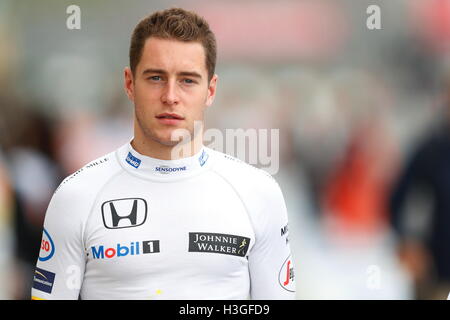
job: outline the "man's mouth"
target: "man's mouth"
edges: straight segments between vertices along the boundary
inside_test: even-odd
[[[162,113],[157,115],[156,118],[161,119],[172,119],[179,120],[183,120],[185,119],[181,116],[175,113]]]
[[[160,113],[162,114],[158,114],[156,117],[158,120],[158,122],[164,125],[168,125],[170,126],[175,125],[175,126],[180,124],[181,121],[185,118],[175,113]]]

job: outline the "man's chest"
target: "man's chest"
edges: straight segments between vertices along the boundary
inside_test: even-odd
[[[112,188],[100,194],[92,209],[84,231],[84,246],[88,268],[103,270],[106,274],[126,271],[138,274],[167,273],[174,269],[197,267],[197,272],[205,268],[205,273],[215,268],[232,270],[246,262],[246,256],[254,243],[255,237],[246,208],[239,197],[228,187],[215,184],[214,189],[196,185],[197,189],[186,185],[175,185],[163,184],[158,186],[135,183],[135,185],[124,186],[118,191]]]

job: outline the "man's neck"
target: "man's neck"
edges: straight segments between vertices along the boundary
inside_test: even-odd
[[[132,147],[139,153],[143,155],[157,159],[166,160],[172,160],[189,157],[194,155],[200,151],[203,146],[203,142],[197,138],[201,138],[201,134],[200,137],[196,137],[191,141],[186,143],[173,145],[166,145],[156,141],[135,136],[131,143]]]

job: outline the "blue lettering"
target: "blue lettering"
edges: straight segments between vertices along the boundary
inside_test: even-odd
[[[186,171],[186,166],[182,166],[184,167],[174,167],[176,168],[168,167],[157,167],[154,169],[158,172],[164,173],[175,172],[182,171]]]
[[[126,159],[126,162],[132,166],[136,168],[138,168],[140,166],[141,162],[141,160],[135,157],[129,152]]]
[[[97,251],[95,247],[91,247],[92,251],[92,252],[94,259],[104,259],[104,248],[103,245],[99,246],[98,251]]]
[[[117,244],[117,256],[119,257],[128,255],[129,251],[129,248],[125,246],[121,246],[120,244]],[[123,250],[125,250],[125,253],[120,252]]]
[[[93,259],[101,259],[119,257],[123,257],[129,255],[141,255],[140,248],[140,244],[139,240],[134,242],[130,242],[129,246],[125,245],[121,245],[120,243],[117,243],[116,247],[106,247],[106,250],[104,246],[105,245],[93,246],[91,248]],[[143,253],[150,253],[145,251],[145,247]],[[158,243],[158,249],[159,247],[159,241]],[[160,252],[159,251],[154,252]]]

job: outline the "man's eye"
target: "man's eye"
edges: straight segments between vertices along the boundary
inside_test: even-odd
[[[161,79],[161,77],[159,76],[152,76],[147,79],[155,81],[160,81]]]
[[[194,84],[198,82],[193,81],[195,80],[189,79],[184,79],[184,83],[189,84]]]
[[[195,83],[195,81],[191,79],[184,79],[183,82],[187,84],[191,84]]]

